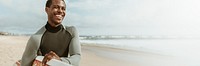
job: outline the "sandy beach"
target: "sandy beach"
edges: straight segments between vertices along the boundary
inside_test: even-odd
[[[189,62],[187,61],[191,61],[183,58],[182,58],[171,56],[164,55],[160,54],[146,52],[130,50],[121,49],[108,47],[98,46],[82,44],[82,53],[81,66],[195,66],[197,65],[193,65]],[[25,48],[27,42],[29,38],[29,36],[0,36],[0,66],[13,66],[14,62],[20,59],[22,55]]]

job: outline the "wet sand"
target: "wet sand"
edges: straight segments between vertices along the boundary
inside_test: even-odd
[[[82,53],[81,66],[195,66],[199,64],[191,64],[195,62],[188,62],[192,60],[186,60],[188,59],[178,57],[165,55],[153,53],[145,52],[143,51],[129,50],[114,48],[102,46],[98,46],[83,44],[82,47]],[[25,48],[27,42],[29,38],[29,36],[0,36],[0,66],[13,66],[14,62],[20,59],[22,55]]]

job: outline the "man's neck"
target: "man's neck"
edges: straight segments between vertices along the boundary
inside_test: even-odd
[[[63,26],[59,25],[56,27],[51,26],[49,22],[48,21],[46,25],[45,26],[45,28],[50,32],[55,33],[59,31],[62,27]]]

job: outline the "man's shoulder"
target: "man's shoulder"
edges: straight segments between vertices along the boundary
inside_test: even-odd
[[[32,34],[30,38],[31,38],[35,39],[36,37],[36,39],[41,37],[42,36],[46,29],[44,27],[43,25],[43,27],[39,29],[36,33]]]
[[[75,26],[64,26],[65,29],[73,30],[76,29]]]
[[[32,35],[38,35],[43,34],[46,30],[44,25],[43,27],[42,27],[35,33]]]
[[[75,26],[64,26],[65,30],[69,32],[73,37],[75,35],[73,34],[77,32]]]

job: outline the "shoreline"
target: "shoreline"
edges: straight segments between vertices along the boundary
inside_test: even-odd
[[[94,44],[94,45],[87,43],[81,43],[82,55],[80,66],[194,66],[195,64],[195,62],[191,62],[194,60],[180,58],[172,56],[164,55],[153,53],[146,52],[135,50],[131,50],[116,48],[105,46],[98,46]],[[0,66],[13,66],[13,65],[17,60],[21,59],[23,51],[24,51],[26,44],[30,36],[0,36]],[[200,64],[196,63],[196,65],[200,65]]]

